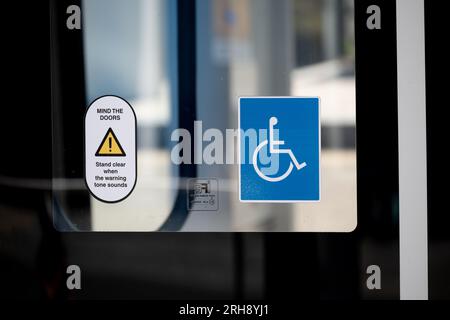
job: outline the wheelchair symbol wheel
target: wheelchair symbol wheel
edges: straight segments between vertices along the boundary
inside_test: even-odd
[[[287,178],[291,173],[294,167],[293,163],[291,161],[288,168],[286,172],[282,175],[278,177],[269,177],[262,173],[258,166],[257,159],[258,161],[258,155],[262,148],[266,146],[268,143],[267,139],[257,146],[257,147],[254,152],[253,157],[253,166],[255,170],[259,177],[269,182],[279,182]]]

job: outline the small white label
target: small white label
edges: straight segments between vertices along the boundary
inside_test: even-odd
[[[87,186],[93,196],[97,199],[104,202],[113,203],[121,201],[131,194],[136,183],[137,174],[136,157],[136,117],[134,111],[128,102],[121,98],[116,96],[103,96],[94,101],[87,109],[85,117],[85,178]]]

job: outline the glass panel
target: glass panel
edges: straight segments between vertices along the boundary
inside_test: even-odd
[[[178,101],[176,95],[176,38],[173,34],[176,17],[176,5],[174,1],[154,0],[83,0],[81,4],[82,12],[82,48],[79,53],[84,65],[84,78],[86,97],[86,107],[99,97],[106,95],[116,95],[128,101],[135,111],[137,122],[137,183],[131,195],[123,201],[113,204],[104,203],[91,196],[82,206],[78,200],[76,205],[66,199],[76,194],[86,194],[87,191],[81,178],[63,181],[56,179],[55,209],[72,224],[73,228],[80,230],[105,231],[153,231],[159,229],[172,211],[177,191],[177,173],[171,165],[168,138],[169,127],[176,125],[176,110]],[[66,184],[73,184],[75,190],[67,190]],[[74,132],[69,139],[76,139]],[[59,166],[60,162],[56,160],[54,165]],[[58,153],[58,148],[54,148],[54,152]],[[78,131],[79,139],[83,138]]]
[[[92,216],[92,230],[155,230],[163,223],[173,206],[175,193],[171,181],[171,170],[169,153],[164,139],[166,131],[170,123],[170,85],[166,58],[167,54],[165,22],[166,1],[160,0],[84,0],[84,44],[86,64],[87,96],[90,102],[98,97],[109,94],[117,95],[127,100],[135,110],[138,128],[138,178],[136,186],[129,198],[122,202],[112,205],[106,204],[91,198]]]
[[[195,11],[196,29],[195,73],[185,75],[180,84],[195,80],[196,91],[182,93],[195,98],[196,103],[189,105],[192,100],[178,97],[178,40],[189,39],[193,33],[176,35],[177,23],[180,23],[175,1],[153,0],[83,0],[82,48],[80,54],[83,59],[86,105],[102,95],[118,95],[130,102],[137,114],[138,176],[136,188],[127,200],[111,205],[89,197],[81,175],[70,176],[70,158],[58,159],[58,152],[71,149],[68,140],[81,138],[71,134],[62,140],[62,147],[55,143],[55,165],[67,168],[64,175],[56,175],[55,210],[77,230],[158,231],[171,215],[170,222],[185,231],[352,231],[357,224],[356,202],[355,99],[353,5],[352,0],[198,0],[191,3]],[[237,143],[234,137],[227,137],[226,130],[237,128],[238,99],[242,96],[318,96],[321,100],[321,133],[322,137],[321,172],[321,199],[320,203],[272,204],[240,203],[238,195]],[[180,126],[177,115],[181,110],[201,122],[201,135],[210,128],[223,135],[223,163],[208,164],[200,160],[194,169],[199,180],[177,179],[179,167],[173,160],[173,147],[178,141],[171,139],[173,130]],[[189,201],[201,188],[212,188],[216,198],[208,205],[197,207]],[[198,151],[203,152],[208,143],[192,129],[190,133],[191,162]],[[60,124],[56,120],[55,133]]]
[[[197,27],[198,119],[202,121],[203,129],[216,128],[224,132],[226,128],[237,128],[238,99],[242,96],[318,96],[321,100],[322,135],[321,184],[322,198],[319,203],[279,204],[240,203],[238,199],[238,169],[236,165],[198,165],[199,177],[219,178],[220,204],[218,212],[192,212],[183,230],[286,231],[352,231],[357,224],[356,204],[355,95],[353,8],[353,0],[299,0],[283,1],[261,0],[198,0],[197,5]]]

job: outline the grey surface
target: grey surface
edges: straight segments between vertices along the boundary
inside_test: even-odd
[[[428,299],[428,255],[427,232],[427,193],[426,128],[425,59],[424,14],[424,0],[397,0],[397,42],[398,64],[398,116],[399,146],[399,164],[400,252],[400,298],[405,300]]]

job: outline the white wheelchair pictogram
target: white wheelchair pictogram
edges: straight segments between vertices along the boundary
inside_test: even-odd
[[[285,149],[275,148],[275,146],[281,146],[285,144],[285,141],[277,140],[274,139],[274,126],[278,123],[278,119],[275,117],[271,117],[269,121],[269,141],[265,140],[258,145],[255,150],[253,154],[253,166],[255,170],[259,177],[269,182],[277,182],[281,181],[285,179],[291,174],[294,167],[295,166],[297,170],[300,170],[307,166],[306,161],[300,164],[297,160],[291,149]],[[269,143],[269,152],[277,154],[289,154],[291,161],[288,168],[286,172],[280,176],[276,177],[270,177],[266,175],[259,169],[258,164],[258,153]]]

